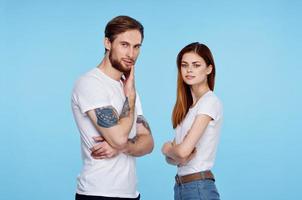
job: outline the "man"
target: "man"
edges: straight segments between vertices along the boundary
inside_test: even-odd
[[[77,180],[77,185],[76,200],[88,199],[100,200],[103,199],[140,199],[140,195],[136,188],[136,174],[135,157],[142,156],[149,153],[153,150],[153,140],[149,126],[142,114],[142,110],[140,100],[135,90],[134,67],[143,39],[143,27],[139,21],[127,16],[118,16],[110,21],[105,28],[105,37],[104,41],[105,51],[105,55],[102,61],[98,66],[79,78],[74,87],[72,97],[72,108],[76,123],[80,132],[83,164],[83,168]]]

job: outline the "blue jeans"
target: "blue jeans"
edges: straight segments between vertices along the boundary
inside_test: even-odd
[[[205,179],[207,180],[200,180],[182,184],[175,184],[174,189],[174,200],[220,200],[220,197],[214,182],[213,180],[209,180]]]

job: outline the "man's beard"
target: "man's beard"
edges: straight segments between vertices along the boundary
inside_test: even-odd
[[[124,77],[128,77],[130,73],[130,70],[132,69],[124,67],[121,62],[119,62],[116,58],[115,60],[112,56],[112,51],[110,51],[109,54],[109,60],[111,63],[112,67],[123,73],[126,76]]]

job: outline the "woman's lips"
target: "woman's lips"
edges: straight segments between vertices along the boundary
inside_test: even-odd
[[[195,76],[187,75],[184,77],[189,80],[193,79],[194,77],[195,79]]]

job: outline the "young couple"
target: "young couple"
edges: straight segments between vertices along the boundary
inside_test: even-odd
[[[150,128],[147,121],[144,117],[139,96],[136,91],[134,73],[136,60],[139,54],[144,35],[144,29],[141,23],[129,16],[119,16],[114,18],[106,24],[104,41],[105,51],[105,56],[99,65],[82,76],[76,81],[72,95],[72,109],[77,126],[80,133],[83,167],[81,172],[77,179],[77,188],[75,200],[129,199],[141,199],[136,186],[136,169],[135,158],[152,152],[154,144]],[[219,199],[214,177],[211,171],[213,167],[222,119],[222,106],[220,101],[213,92],[215,79],[215,64],[210,50],[205,44],[193,43],[184,47],[179,53],[177,57],[178,78],[177,83],[177,97],[172,116],[173,127],[175,131],[175,139],[163,145],[162,150],[167,162],[178,167],[178,171],[175,178],[174,199]]]

